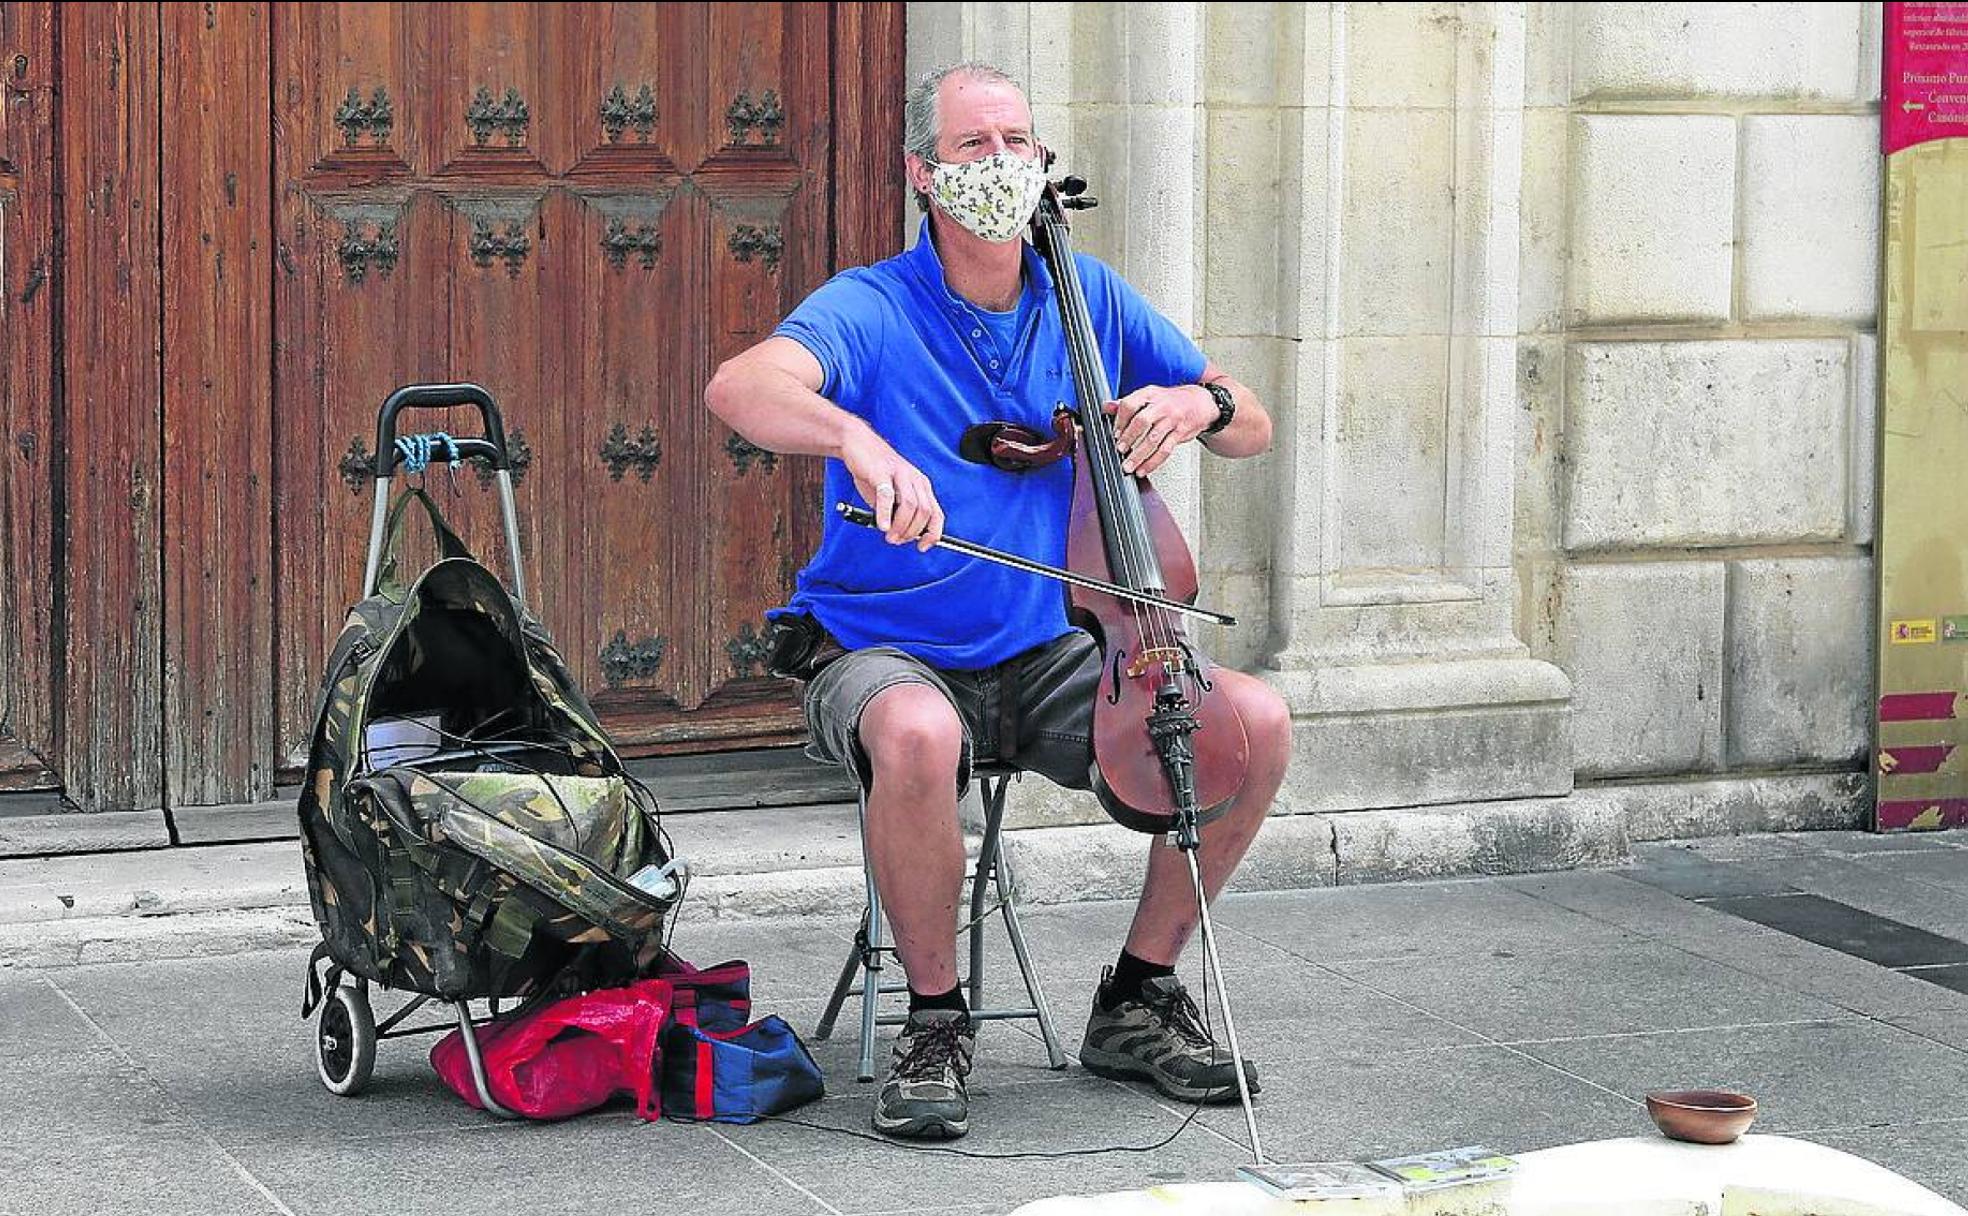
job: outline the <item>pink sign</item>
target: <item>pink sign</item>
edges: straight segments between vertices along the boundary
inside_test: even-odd
[[[1948,720],[1955,717],[1955,704],[1959,696],[1955,691],[1941,692],[1895,693],[1880,696],[1879,715],[1882,721],[1891,722],[1937,720]]]
[[[1929,800],[1880,801],[1877,805],[1877,828],[1882,831],[1907,829],[1932,830],[1968,826],[1968,799],[1945,798]]]
[[[1954,749],[1954,744],[1890,747],[1882,748],[1879,763],[1879,769],[1882,775],[1913,775],[1939,772]]]
[[[1912,145],[1949,137],[1968,137],[1968,3],[1886,3],[1885,8],[1882,120],[1883,152],[1888,155]]]

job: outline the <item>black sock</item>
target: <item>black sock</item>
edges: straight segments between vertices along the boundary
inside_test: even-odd
[[[1135,956],[1123,948],[1108,983],[1102,991],[1102,1009],[1110,1011],[1124,1001],[1139,998],[1143,982],[1149,979],[1176,974],[1174,966],[1150,963]]]
[[[947,991],[939,994],[923,994],[911,988],[909,992],[909,1013],[914,1013],[921,1010],[931,1009],[950,1010],[967,1013],[968,1008],[960,986],[954,986]]]

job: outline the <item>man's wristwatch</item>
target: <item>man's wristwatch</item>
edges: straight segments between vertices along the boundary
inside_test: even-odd
[[[1200,433],[1205,437],[1215,435],[1227,428],[1233,421],[1236,410],[1235,400],[1230,390],[1220,382],[1205,382],[1200,385],[1206,390],[1217,405],[1218,413],[1217,418]]]

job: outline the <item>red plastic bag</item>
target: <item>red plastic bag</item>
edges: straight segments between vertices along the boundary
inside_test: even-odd
[[[647,1120],[660,1117],[660,1096],[654,1084],[659,1037],[674,998],[669,980],[651,978],[625,988],[599,990],[550,1004],[521,1018],[478,1028],[477,1035],[491,1096],[505,1108],[533,1119],[561,1119],[592,1110],[624,1091],[634,1099],[636,1112]],[[453,1031],[433,1047],[430,1061],[443,1080],[471,1106],[481,1107],[460,1031]]]

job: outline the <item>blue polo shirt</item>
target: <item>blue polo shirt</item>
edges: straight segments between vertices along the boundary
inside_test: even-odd
[[[810,350],[825,372],[821,395],[861,418],[927,477],[945,511],[947,534],[1056,566],[1064,563],[1073,480],[1069,461],[1015,474],[965,460],[957,452],[962,433],[973,424],[998,420],[1019,422],[1049,435],[1054,408],[1075,403],[1070,363],[1050,273],[1029,243],[1024,248],[1024,293],[1011,317],[986,313],[950,291],[926,221],[913,249],[870,266],[843,271],[804,300],[774,331]],[[880,532],[845,522],[833,508],[839,500],[867,507],[842,462],[829,459],[825,475],[825,522],[820,545],[798,578],[790,604],[768,615],[807,610],[846,648],[890,644],[935,667],[968,671],[988,667],[1068,632],[1064,586],[1052,580],[948,551],[889,544]],[[1076,263],[1113,398],[1150,385],[1195,383],[1206,365],[1202,351],[1103,262],[1080,253]]]

